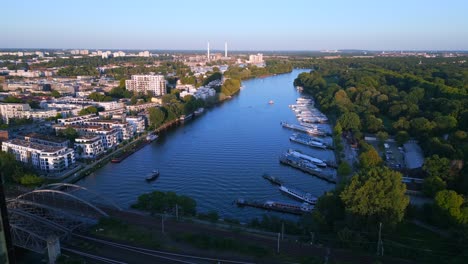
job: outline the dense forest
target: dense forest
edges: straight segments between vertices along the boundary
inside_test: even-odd
[[[349,179],[344,179],[336,189],[320,197],[314,213],[312,230],[324,233],[330,232],[346,237],[347,241],[360,248],[365,248],[365,242],[376,238],[365,234],[381,223],[395,233],[409,232],[407,226],[417,220],[451,231],[450,242],[465,244],[468,239],[468,209],[464,195],[468,195],[468,169],[466,165],[468,158],[468,66],[465,58],[412,58],[346,58],[330,60],[316,59],[300,62],[304,67],[308,62],[313,71],[299,75],[293,84],[303,87],[304,91],[314,96],[318,107],[335,121],[334,138],[340,140],[342,132],[351,131],[360,144],[359,162],[356,173]],[[363,140],[365,134],[388,135],[393,136],[398,144],[403,144],[411,138],[417,139],[425,154],[425,161],[420,174],[424,179],[423,192],[433,198],[433,202],[422,207],[410,205],[405,194],[406,188],[401,182],[402,174],[385,167],[377,151]],[[397,255],[436,263],[444,258],[435,255],[411,250],[397,243],[390,245],[390,250]],[[453,257],[454,263],[463,259],[468,251],[464,246],[447,248],[441,244],[435,249],[447,252]],[[347,174],[352,172],[347,168]]]

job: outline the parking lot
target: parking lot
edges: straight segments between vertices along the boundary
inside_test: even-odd
[[[366,142],[372,145],[378,152],[388,167],[396,170],[400,170],[405,169],[405,161],[404,152],[403,148],[398,146],[394,140],[389,140],[385,141],[384,146],[381,146],[378,140],[371,137],[366,137]]]

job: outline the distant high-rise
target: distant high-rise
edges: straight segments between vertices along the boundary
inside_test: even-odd
[[[208,41],[207,46],[207,61],[210,61],[210,45]]]
[[[131,80],[126,80],[126,89],[130,91],[135,91],[138,93],[145,93],[149,91],[155,96],[161,96],[166,94],[166,86],[165,79],[163,75],[132,75]]]

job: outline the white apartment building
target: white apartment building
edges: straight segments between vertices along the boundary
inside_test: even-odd
[[[98,102],[94,103],[101,107],[103,107],[106,111],[111,110],[120,109],[124,109],[125,107],[124,103],[115,101],[111,101],[109,102]]]
[[[75,139],[75,142],[74,147],[78,157],[85,158],[95,158],[102,154],[105,150],[102,141],[101,136],[97,135],[85,135],[79,137]]]
[[[261,53],[256,54],[258,55],[251,55],[250,54],[248,63],[255,64],[263,63],[264,62],[263,59],[263,54]]]
[[[206,100],[207,98],[212,97],[216,95],[216,90],[212,88],[205,87],[201,87],[197,89],[193,95],[195,98],[200,99]]]
[[[126,118],[126,122],[129,124],[132,129],[132,133],[135,134],[142,133],[144,132],[146,127],[145,122],[145,118],[144,120],[143,116],[127,116]]]
[[[62,118],[57,120],[60,125],[64,126],[75,125],[80,125],[85,123],[83,122],[90,121],[100,119],[98,118],[100,117],[94,114],[90,114],[88,115],[78,116],[66,118]]]
[[[23,114],[23,118],[31,118],[35,120],[40,120],[49,118],[56,117],[58,112],[54,109],[42,110],[44,109],[37,109],[39,110],[24,111]]]
[[[117,132],[118,130],[118,141],[128,140],[129,139],[133,136],[132,129],[129,125],[128,123],[120,122],[116,120],[90,120],[83,123],[84,125],[95,126],[99,126],[105,128],[109,128],[116,129]]]
[[[36,168],[46,172],[59,172],[69,168],[75,164],[75,154],[72,148],[57,146],[50,146],[18,139],[13,139],[2,143],[2,151],[11,153],[15,156],[16,160],[26,164],[29,164]]]
[[[135,105],[132,105],[126,106],[127,111],[132,112],[139,112],[147,109],[152,107],[156,107],[160,105],[158,103],[154,103],[150,102],[152,103],[147,103]]]
[[[31,111],[31,107],[27,104],[15,103],[0,103],[0,114],[4,122],[7,124],[9,123],[10,119],[15,118],[23,118],[24,116],[24,111]]]
[[[44,145],[60,147],[68,147],[70,142],[68,139],[52,136],[36,133],[28,133],[24,138],[25,141],[36,143]]]
[[[126,89],[130,91],[135,91],[139,93],[145,93],[149,91],[155,96],[161,96],[166,94],[166,83],[165,79],[163,75],[132,75],[131,80],[126,80]]]

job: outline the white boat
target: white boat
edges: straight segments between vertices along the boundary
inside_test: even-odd
[[[290,149],[289,148],[288,153],[294,156],[302,159],[307,160],[318,166],[325,167],[328,165],[322,160],[308,155],[306,155],[300,152],[295,150]]]
[[[196,116],[200,115],[204,112],[204,108],[198,108],[198,109],[194,111],[194,115]]]
[[[286,186],[283,185],[279,187],[279,190],[299,200],[313,205],[316,204],[318,198],[309,193],[305,192],[305,193],[295,189],[286,187]]]
[[[149,142],[151,142],[157,139],[158,137],[158,135],[151,133],[146,136],[146,140]]]

